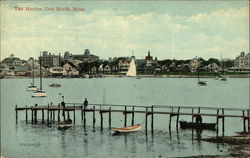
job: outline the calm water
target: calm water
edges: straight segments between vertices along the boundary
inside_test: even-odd
[[[39,105],[46,105],[51,102],[58,104],[62,99],[60,93],[65,97],[65,102],[83,102],[86,97],[90,103],[130,104],[137,105],[167,105],[180,106],[229,107],[248,108],[249,104],[249,79],[230,79],[225,82],[212,79],[206,79],[209,85],[205,87],[200,87],[196,85],[197,80],[190,78],[145,78],[138,80],[131,78],[99,78],[95,79],[44,79],[44,88],[48,95],[46,98],[31,98],[32,93],[25,90],[32,79],[1,79],[1,150],[3,156],[7,158],[45,158],[49,157],[58,158],[64,157],[85,158],[92,158],[101,157],[105,158],[114,157],[150,158],[155,157],[176,157],[198,155],[209,155],[226,154],[230,146],[224,146],[192,139],[192,130],[179,130],[178,135],[175,128],[175,118],[173,119],[171,133],[168,129],[169,115],[157,115],[154,117],[155,121],[155,130],[153,136],[149,131],[147,136],[144,129],[139,132],[127,135],[113,136],[113,132],[108,129],[108,116],[104,114],[104,130],[100,131],[99,126],[100,122],[98,113],[96,113],[96,128],[94,132],[92,126],[92,114],[87,114],[87,127],[84,131],[79,113],[77,112],[77,121],[75,126],[65,131],[58,131],[55,124],[49,127],[40,123],[33,125],[25,123],[25,112],[19,112],[19,120],[17,125],[15,121],[15,105],[21,106],[38,104]],[[226,118],[225,135],[232,135],[239,131],[242,131],[242,120]],[[112,127],[123,127],[123,115],[115,112],[112,116]],[[203,138],[216,135],[216,132],[210,131],[204,131],[200,134],[194,132],[193,138]],[[145,115],[135,114],[135,123],[144,123]],[[59,88],[51,88],[47,86],[55,81],[63,85]],[[214,122],[217,120],[212,117],[202,118],[207,122]],[[191,116],[181,116],[180,119],[191,121]],[[41,118],[40,111],[37,118]],[[130,122],[130,116],[128,116],[128,122]]]

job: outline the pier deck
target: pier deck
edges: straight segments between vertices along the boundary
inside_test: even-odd
[[[127,105],[98,104],[88,104],[85,108],[82,103],[66,103],[62,102],[61,104],[56,105],[50,104],[42,106],[38,106],[37,104],[34,106],[17,107],[17,104],[15,109],[16,113],[16,120],[18,120],[18,111],[26,111],[26,123],[28,120],[28,111],[31,111],[31,119],[32,123],[37,123],[37,112],[42,110],[42,120],[44,124],[44,111],[47,111],[47,123],[49,124],[51,120],[55,121],[55,111],[58,114],[57,121],[61,121],[60,111],[68,114],[67,118],[70,118],[69,112],[73,112],[73,119],[75,124],[75,111],[81,111],[81,117],[84,122],[84,128],[86,124],[86,112],[90,112],[93,113],[93,128],[95,125],[95,112],[99,112],[101,120],[101,129],[103,129],[103,114],[108,112],[109,116],[109,126],[111,129],[111,113],[122,113],[124,116],[124,126],[127,126],[127,115],[132,114],[132,118],[131,125],[135,124],[134,123],[134,118],[136,113],[145,115],[145,119],[146,123],[145,127],[146,131],[147,129],[148,116],[151,116],[151,129],[153,132],[154,120],[154,115],[169,115],[170,119],[169,120],[169,128],[171,128],[171,123],[172,117],[176,117],[176,128],[178,128],[179,116],[184,115],[192,117],[192,123],[195,116],[199,115],[203,117],[216,117],[217,122],[217,133],[219,126],[219,120],[222,119],[222,130],[224,134],[224,122],[225,118],[243,118],[243,131],[246,132],[246,131],[250,132],[250,109],[234,108],[226,108],[204,107],[180,106],[153,105],[151,106]],[[63,120],[66,119],[64,114]],[[246,127],[246,123],[248,124]]]

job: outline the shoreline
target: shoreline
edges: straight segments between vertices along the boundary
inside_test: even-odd
[[[168,74],[166,75],[138,75],[138,77],[145,78],[197,78],[197,75],[176,75]],[[232,75],[227,75],[228,78],[250,78],[250,74],[230,74]],[[125,75],[117,75],[109,74],[105,74],[101,77],[92,77],[95,78],[122,78],[127,76]],[[23,79],[27,78],[28,79],[33,77],[27,76],[6,76],[2,78],[0,78],[1,79]],[[45,78],[52,78],[61,79],[68,78],[66,79],[79,78],[85,78],[80,76],[78,77],[42,77]],[[209,75],[201,75],[198,77],[203,78],[214,78],[217,76]],[[38,78],[40,77],[36,77],[34,78]]]

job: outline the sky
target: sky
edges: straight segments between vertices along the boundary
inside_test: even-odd
[[[158,58],[158,60],[169,59],[191,59],[197,56],[205,59],[214,58],[220,58],[222,53],[223,58],[229,58],[233,59],[240,54],[240,51],[249,52],[249,1],[62,1],[58,2],[54,1],[1,1],[1,60],[7,57],[11,54],[26,60],[30,57],[38,57],[41,51],[47,51],[56,54],[63,54],[67,51],[73,54],[83,54],[85,49],[89,49],[91,53],[97,55],[102,59],[107,59],[110,57],[131,56],[133,51],[137,59],[144,58],[149,50],[152,56]],[[34,8],[32,7],[40,8],[44,11],[25,11],[25,7]],[[57,6],[62,8],[69,7],[71,11],[56,11]],[[84,8],[84,10],[72,11],[73,7]],[[22,12],[14,7],[24,8]],[[46,8],[55,9],[47,12]]]

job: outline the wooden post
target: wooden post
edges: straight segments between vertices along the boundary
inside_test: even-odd
[[[42,123],[44,123],[44,110],[42,110]]]
[[[101,123],[101,130],[103,130],[103,114],[100,110]]]
[[[132,120],[131,125],[134,125],[134,107],[133,105],[132,112],[133,110],[132,115]]]
[[[146,107],[145,122],[145,129],[147,134],[147,125],[148,119],[147,121],[148,117],[147,118],[148,114],[148,107]]]
[[[111,129],[111,107],[109,107],[109,129]]]
[[[50,110],[50,119],[52,122],[52,110]]]
[[[222,116],[223,114],[222,119],[222,135],[224,136],[225,127],[224,129],[225,126],[224,123],[225,118],[224,115],[224,108],[222,108]]]
[[[60,104],[58,104],[58,122],[60,122]]]
[[[81,107],[81,119],[83,122],[83,109]]]
[[[53,110],[53,122],[55,122],[55,110]]]
[[[26,124],[28,121],[28,115],[27,104],[26,107]]]
[[[34,111],[35,123],[36,125],[37,123],[37,110],[35,109]],[[35,108],[37,105],[38,104],[35,104]]]
[[[192,107],[192,122],[193,124],[194,117],[193,112],[194,114],[194,109]]]
[[[217,135],[218,137],[219,129],[219,109],[217,109],[217,118],[216,119],[217,129],[216,133],[217,131]]]
[[[74,108],[73,113],[73,117],[74,123],[75,125],[75,105],[72,107]]]
[[[242,111],[243,115],[243,131],[246,132],[246,128],[245,123],[246,119],[245,118],[245,114],[244,110]]]
[[[198,107],[198,114],[200,114],[200,107]]]
[[[154,125],[154,121],[153,108],[153,104],[151,107],[151,113],[152,111],[151,118],[151,131],[153,134]]]
[[[33,117],[34,119],[33,107],[31,107],[31,116],[32,114],[31,121],[32,125],[34,122]]]
[[[250,108],[248,111],[247,109],[248,121],[248,133],[250,133]]]
[[[49,126],[49,106],[48,104],[47,111],[47,123]]]
[[[68,109],[67,114],[67,119],[70,119],[70,114]]]
[[[124,127],[128,126],[127,125],[127,107],[125,106],[124,119]]]
[[[178,107],[178,112],[177,110],[178,115],[177,113],[176,126],[177,131],[178,130],[179,118],[180,107]]]
[[[16,122],[18,122],[18,114],[17,105],[15,106],[16,116]]]
[[[95,117],[95,105],[93,108],[93,128],[95,128],[95,124],[96,120]]]

